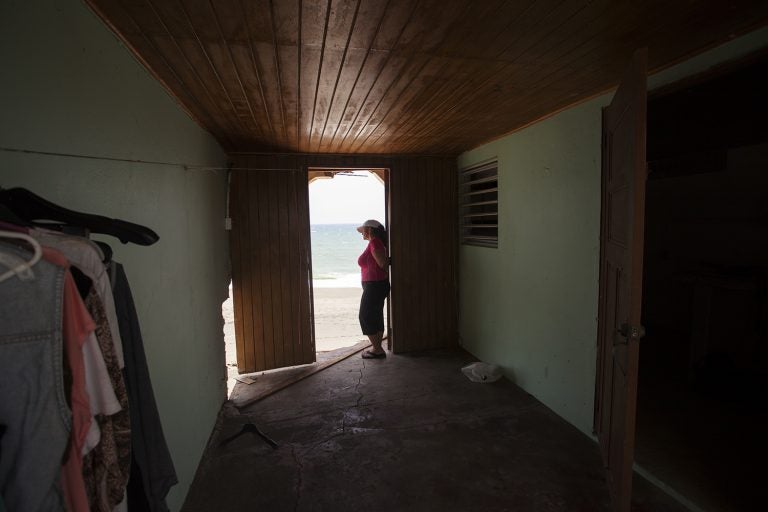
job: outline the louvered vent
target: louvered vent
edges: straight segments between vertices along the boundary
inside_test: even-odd
[[[460,219],[461,239],[461,244],[496,248],[498,244],[498,170],[497,159],[461,170],[459,178]]]

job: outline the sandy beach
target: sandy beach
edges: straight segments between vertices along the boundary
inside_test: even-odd
[[[314,296],[314,308],[316,347],[317,352],[324,352],[354,345],[366,338],[361,332],[357,317],[360,299],[362,292],[362,288],[328,288],[316,287],[313,292]],[[230,299],[224,302],[222,306],[226,354],[226,361],[228,372],[230,393],[234,385],[234,378],[237,374],[237,368],[233,305],[230,288]]]

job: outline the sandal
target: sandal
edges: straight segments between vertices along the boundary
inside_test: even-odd
[[[386,358],[386,352],[377,353],[373,352],[370,350],[365,350],[362,355],[363,360],[364,359],[381,359]]]

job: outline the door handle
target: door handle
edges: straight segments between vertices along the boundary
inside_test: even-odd
[[[644,337],[646,333],[644,326],[640,325],[636,326],[631,326],[627,323],[622,323],[617,332],[622,338],[617,340],[617,336],[614,336],[614,345],[627,345],[630,338],[636,341],[638,341]]]

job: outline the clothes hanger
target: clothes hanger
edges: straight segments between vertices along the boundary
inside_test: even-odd
[[[114,219],[98,215],[84,213],[70,210],[55,204],[23,188],[0,189],[0,205],[4,205],[16,216],[28,222],[51,221],[88,229],[90,232],[110,235],[117,238],[124,243],[130,242],[146,246],[151,245],[159,240],[159,236],[153,231],[147,227],[118,219]]]
[[[15,275],[24,276],[24,273],[30,270],[42,257],[42,249],[39,243],[32,237],[26,234],[0,230],[0,237],[4,238],[19,239],[26,241],[32,246],[34,251],[31,259],[0,275],[0,283]]]
[[[2,221],[19,226],[29,226],[29,223],[18,216],[9,208],[3,204],[0,204],[0,221]]]
[[[277,449],[279,446],[276,442],[261,431],[255,424],[251,423],[247,423],[242,426],[240,431],[232,435],[221,441],[219,445],[220,447],[225,445],[244,434],[251,432],[256,434],[266,442],[274,449]]]
[[[96,240],[92,241],[100,248],[104,256],[103,261],[105,264],[110,262],[112,258],[113,254],[113,250],[111,246],[104,242]]]

